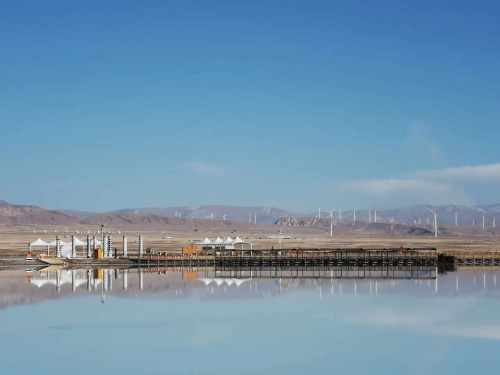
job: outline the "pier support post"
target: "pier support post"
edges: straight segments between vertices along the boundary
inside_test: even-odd
[[[93,236],[92,238],[93,250],[96,250],[97,248],[96,240],[96,236]]]
[[[139,235],[139,256],[143,256],[144,253],[143,248],[143,235]]]
[[[123,255],[126,259],[128,256],[128,243],[127,236],[123,236]]]
[[[60,236],[57,236],[56,239],[56,257],[60,258],[61,256],[61,251]]]

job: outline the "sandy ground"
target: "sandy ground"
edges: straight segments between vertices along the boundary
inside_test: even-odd
[[[450,236],[437,238],[420,236],[396,236],[361,234],[343,234],[330,237],[322,231],[310,228],[283,228],[283,235],[291,235],[293,239],[282,240],[282,248],[319,248],[362,247],[366,248],[393,247],[417,247],[432,246],[443,252],[452,251],[500,251],[500,238],[490,237],[472,237]],[[207,237],[214,239],[218,236],[222,238],[227,236],[244,238],[253,243],[253,249],[260,249],[279,248],[279,239],[265,239],[270,235],[276,235],[277,227],[263,225],[261,234],[255,232],[251,233],[240,232],[214,233],[210,232],[126,231],[112,233],[113,239],[113,247],[118,249],[119,254],[122,250],[123,242],[122,238],[125,234],[128,238],[129,253],[134,254],[138,249],[138,234],[144,235],[144,248],[156,248],[160,251],[180,251],[182,246],[190,245]],[[25,256],[29,243],[39,238],[46,241],[54,241],[56,235],[60,235],[62,240],[70,241],[71,235],[75,235],[85,242],[87,235],[100,237],[99,233],[79,233],[74,229],[51,227],[51,233],[44,233],[44,229],[33,227],[9,227],[0,229],[0,256]],[[46,248],[35,248],[35,253],[46,253]],[[55,229],[59,233],[54,233]]]

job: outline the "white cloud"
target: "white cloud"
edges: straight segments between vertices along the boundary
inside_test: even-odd
[[[425,170],[413,172],[401,178],[376,179],[360,181],[350,181],[340,184],[345,192],[358,192],[377,199],[379,203],[392,203],[400,201],[405,204],[418,204],[422,203],[435,204],[447,204],[472,205],[477,202],[466,193],[468,192],[473,196],[478,197],[478,191],[485,196],[498,186],[500,178],[500,163],[494,164]],[[387,202],[381,202],[384,198]]]
[[[468,166],[453,168],[449,168],[432,170],[420,171],[415,173],[415,176],[419,176],[423,178],[443,179],[446,178],[461,178],[484,179],[493,179],[500,178],[500,163],[496,164],[473,166]]]
[[[342,187],[345,192],[357,192],[375,198],[379,204],[402,204],[420,204],[424,203],[437,205],[446,204],[473,205],[475,201],[469,198],[461,187],[445,183],[414,179],[375,179],[365,181],[347,182],[343,183]]]
[[[399,178],[376,179],[360,181],[351,181],[342,183],[341,186],[344,192],[357,192],[376,199],[379,204],[395,204],[400,201],[403,204],[421,204],[423,203],[439,205],[444,204],[473,205],[477,202],[466,194],[467,180],[461,183],[452,177],[457,176],[476,176],[495,176],[498,167],[482,166],[477,167],[469,167],[431,170],[410,173],[407,177]]]
[[[219,177],[225,174],[225,167],[220,165],[213,164],[204,162],[190,162],[185,165],[189,168],[189,169],[195,172],[200,174],[207,175],[215,177]]]
[[[440,194],[452,192],[452,188],[448,185],[413,179],[376,179],[372,180],[343,183],[344,188],[358,191],[373,195],[383,195],[399,193],[406,193],[410,192],[424,194]]]

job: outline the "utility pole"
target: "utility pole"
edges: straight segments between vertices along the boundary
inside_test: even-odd
[[[103,252],[103,257],[104,255],[104,244],[105,246],[104,239],[104,226],[105,226],[104,224],[100,224],[101,226],[101,248]]]

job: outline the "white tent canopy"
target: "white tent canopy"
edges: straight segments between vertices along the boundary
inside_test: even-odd
[[[51,244],[49,243],[44,241],[39,238],[35,241],[29,244],[31,246],[29,247],[40,246],[48,246]]]
[[[86,242],[82,241],[76,237],[74,238],[75,244],[75,246],[85,246],[86,244]]]
[[[240,237],[236,237],[236,238],[233,242],[233,244],[250,244],[250,242],[242,240]]]
[[[212,241],[210,239],[206,238],[203,241],[195,243],[195,245],[205,245],[212,244]]]
[[[243,249],[243,245],[245,244],[249,244],[250,245],[250,249],[252,249],[252,247],[253,247],[251,242],[245,241],[240,238],[241,237],[236,237],[236,239],[234,240],[232,244],[235,245],[240,244],[242,245],[242,249]]]
[[[220,244],[224,241],[219,237],[216,237],[218,238],[211,243],[213,244]]]
[[[231,237],[228,237],[224,240],[223,240],[222,244],[233,244],[233,240],[234,241]]]
[[[55,240],[49,243],[47,244],[51,246],[56,246],[56,244],[57,240]],[[60,240],[60,244],[61,246],[69,244],[70,243],[65,242]]]

